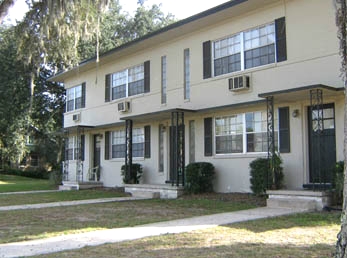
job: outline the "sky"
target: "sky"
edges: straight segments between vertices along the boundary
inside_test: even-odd
[[[179,19],[183,19],[213,7],[228,1],[228,0],[173,0],[146,0],[145,5],[150,6],[154,4],[161,5],[161,10],[165,13],[171,12],[175,17]],[[27,10],[27,6],[24,0],[17,0],[15,4],[11,9],[6,19],[10,19],[9,23],[15,24],[15,21],[21,19]],[[123,10],[127,12],[132,15],[136,9],[138,0],[119,0]]]

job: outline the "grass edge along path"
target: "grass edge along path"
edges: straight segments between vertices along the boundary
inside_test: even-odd
[[[292,257],[301,258],[321,258],[332,257],[336,240],[336,235],[339,230],[340,224],[339,220],[340,214],[335,212],[313,212],[252,221],[233,224],[207,229],[194,231],[189,233],[174,234],[143,238],[143,239],[113,244],[109,244],[93,247],[86,247],[77,250],[67,251],[44,255],[34,256],[36,258],[43,258],[66,257],[74,258],[91,257],[152,257],[163,257],[167,258],[176,257],[202,258],[221,257],[249,258],[268,257],[275,257],[288,258]]]
[[[153,200],[148,200],[125,202],[120,202],[97,204],[92,204],[64,207],[49,208],[25,210],[5,211],[0,211],[0,243],[6,243],[15,242],[46,238],[67,234],[73,234],[93,231],[101,229],[106,229],[128,227],[164,221],[172,220],[232,211],[243,210],[256,207],[254,204],[250,204],[243,202],[236,202],[198,199],[188,200],[165,200],[155,199]]]

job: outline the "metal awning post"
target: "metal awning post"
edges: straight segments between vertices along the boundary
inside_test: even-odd
[[[314,174],[312,178],[313,182],[313,190],[315,190],[315,183],[321,184],[326,182],[322,182],[321,167],[321,146],[322,148],[321,141],[321,135],[323,132],[324,128],[323,119],[324,119],[323,115],[323,91],[320,89],[312,89],[314,90],[310,90],[310,94],[311,110],[310,110],[312,118],[312,129],[316,136],[316,143],[313,139],[310,140],[311,144],[311,149],[312,149],[314,142],[318,145],[318,148],[315,148],[315,151],[311,154],[315,155],[315,159],[318,163],[317,167],[318,171],[318,178],[316,178],[316,174]],[[310,136],[313,137],[313,134]],[[318,182],[315,181],[318,180]]]
[[[77,130],[77,142],[76,155],[77,159],[76,166],[76,181],[79,182],[83,182],[83,170],[82,151],[82,146],[81,135],[84,134],[84,128],[82,127],[78,127]]]
[[[125,177],[127,183],[130,180],[132,172],[132,164],[133,160],[132,149],[132,145],[133,125],[133,121],[129,119],[127,119],[126,122],[126,128],[125,133],[126,131],[125,139],[126,137],[125,150],[126,153],[125,158]]]
[[[267,189],[271,189],[272,186],[274,182],[275,152],[275,143],[274,122],[274,97],[269,95],[266,99],[267,107],[267,126],[268,154],[269,166],[267,172]],[[269,175],[272,174],[272,182],[269,182]]]
[[[69,131],[67,130],[65,131],[64,132],[64,145],[65,149],[64,150],[64,155],[63,168],[62,174],[63,172],[62,179],[64,181],[68,181],[69,177]]]
[[[174,128],[174,134],[171,140],[172,147],[171,145],[172,154],[170,158],[172,159],[171,164],[172,164],[171,168],[171,172],[174,177],[172,183],[173,186],[176,182],[176,186],[179,186],[181,181],[183,187],[185,183],[185,133],[184,116],[184,112],[178,111],[171,113],[171,128]]]

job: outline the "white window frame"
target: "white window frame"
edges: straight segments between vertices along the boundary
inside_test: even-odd
[[[166,56],[162,56],[161,59],[161,104],[166,104],[167,102],[167,58]]]
[[[75,86],[66,90],[66,112],[69,112],[83,108],[80,106],[81,107],[76,107],[76,100],[79,98],[81,98],[81,100],[80,104],[82,104],[82,99],[83,95],[82,90],[82,84]],[[72,109],[69,109],[69,101],[72,101],[73,105]]]
[[[247,70],[271,64],[276,63],[277,58],[276,55],[276,42],[275,21],[265,24],[246,30],[215,40],[212,43],[212,77],[222,76],[226,74],[241,72]],[[229,56],[231,55],[227,55],[221,56],[216,57],[215,54],[216,49],[215,48],[216,44],[225,40],[228,40],[235,37],[235,36],[239,35],[240,37],[240,54],[241,69],[236,71],[233,71],[229,73],[223,73],[216,75],[215,74],[215,63],[216,59],[217,59]],[[245,52],[250,50],[267,46],[272,45],[270,44],[274,44],[274,62],[248,68],[246,68],[245,57]],[[245,48],[246,42],[245,35],[250,32],[265,27],[269,27],[267,26],[272,26],[273,28],[273,42],[264,45],[260,45],[256,47],[248,49]],[[235,54],[239,53],[239,52],[232,53]]]
[[[257,111],[241,113],[215,117],[214,120],[214,138],[213,136],[214,142],[214,152],[216,156],[242,155],[243,154],[263,154],[268,152],[266,151],[259,152],[253,151],[247,151],[247,135],[251,132],[247,132],[246,124],[246,114],[255,113],[266,113],[266,111],[261,110],[257,110]],[[229,131],[234,133],[217,135],[217,127],[216,123],[217,119],[223,119],[235,117],[238,116],[242,116],[242,145],[243,147],[242,152],[235,152],[217,153],[217,137],[221,136],[236,135],[240,135],[240,133],[236,133],[232,130]],[[279,143],[279,132],[278,127],[279,129],[278,109],[275,113],[275,119],[274,123],[275,127],[275,133],[276,145],[278,149]],[[266,127],[266,131],[254,132],[257,133],[262,133],[267,132],[267,128]],[[266,125],[267,127],[267,122]]]
[[[190,76],[191,78],[190,72],[191,74],[190,67],[190,49],[188,48],[186,49],[184,49],[184,86],[184,98],[185,100],[189,100],[190,99],[191,91],[191,83]]]
[[[77,160],[77,150],[78,146],[77,137],[76,135],[72,136],[69,136],[68,139],[68,147],[67,145],[68,149],[67,154],[68,155],[67,160],[73,160]],[[70,158],[70,151],[72,151],[71,159]]]
[[[125,150],[124,153],[121,157],[114,157],[113,154],[113,146],[116,145],[121,145],[126,144],[125,131],[124,129],[119,129],[121,130],[116,130],[111,132],[110,143],[111,148],[110,149],[110,157],[113,159],[123,159],[125,158]],[[142,128],[134,128],[133,131],[132,140],[133,146],[134,148],[134,144],[141,144],[143,145],[142,150],[142,155],[138,155],[138,156],[133,153],[133,157],[136,158],[144,158],[145,150],[145,144],[144,127],[140,127]],[[134,149],[133,147],[133,151],[134,153]]]
[[[144,85],[144,79],[145,75],[144,68],[144,63],[140,63],[142,64],[135,65],[126,69],[122,70],[119,71],[111,74],[110,97],[112,101],[123,99],[128,97],[142,94],[145,92]],[[134,82],[140,81],[142,80],[143,82],[143,91],[139,93],[135,94],[129,94],[130,90],[130,84]],[[113,89],[117,87],[119,87],[124,84],[125,82],[125,96],[120,97],[118,98],[113,96]],[[123,84],[114,84],[122,77],[114,78],[119,74],[121,74],[124,73],[124,78],[125,80]]]

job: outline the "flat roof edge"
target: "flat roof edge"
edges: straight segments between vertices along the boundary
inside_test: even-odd
[[[269,97],[271,96],[294,92],[307,90],[318,89],[320,88],[323,89],[334,91],[342,91],[345,89],[342,87],[334,87],[326,85],[320,84],[313,84],[315,85],[310,85],[299,87],[288,89],[283,90],[275,91],[264,93],[258,94],[258,97],[263,98]]]

